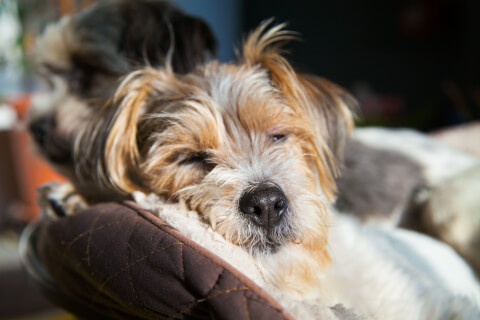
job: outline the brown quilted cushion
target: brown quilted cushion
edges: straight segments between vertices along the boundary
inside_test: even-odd
[[[224,319],[291,319],[277,302],[250,280],[218,257],[180,234],[151,213],[141,209],[131,202],[99,204],[79,214],[41,225],[38,235],[37,246],[38,255],[51,277],[61,289],[75,297],[82,304],[105,317],[128,319],[199,319],[203,318]]]

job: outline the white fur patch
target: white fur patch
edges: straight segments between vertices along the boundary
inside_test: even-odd
[[[360,313],[370,315],[377,319],[453,319],[457,314],[462,315],[458,319],[476,319],[480,314],[480,289],[472,271],[458,255],[447,245],[421,234],[401,229],[382,228],[377,225],[364,225],[345,215],[339,215],[332,222],[329,245],[332,258],[332,263],[325,278],[322,294],[331,304],[340,302]]]

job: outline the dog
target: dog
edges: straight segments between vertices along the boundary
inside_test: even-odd
[[[63,17],[59,22],[49,25],[37,42],[33,55],[33,61],[37,73],[48,85],[48,90],[36,95],[29,110],[28,127],[38,152],[58,171],[69,179],[73,185],[69,189],[78,191],[88,203],[96,200],[117,199],[119,195],[109,192],[108,188],[96,185],[88,178],[83,177],[75,172],[75,159],[74,149],[76,138],[87,122],[98,116],[102,108],[114,94],[123,76],[130,72],[147,65],[155,66],[164,65],[166,58],[170,60],[172,69],[178,73],[186,73],[192,70],[195,65],[215,56],[216,46],[216,39],[208,25],[201,19],[187,15],[168,2],[159,0],[144,0],[134,1],[124,0],[101,2],[73,16]],[[176,48],[169,52],[170,47]]]
[[[281,25],[267,29],[268,22],[253,32],[246,40],[238,63],[222,63],[214,61],[199,65],[188,74],[177,74],[168,66],[157,68],[147,67],[129,74],[119,87],[110,105],[105,106],[103,121],[91,121],[79,137],[78,147],[91,162],[87,167],[77,169],[91,172],[100,185],[109,185],[115,193],[126,195],[141,191],[182,203],[199,216],[199,220],[233,246],[239,247],[251,257],[267,290],[285,304],[333,305],[340,304],[367,318],[384,319],[445,319],[456,318],[472,319],[479,315],[480,291],[472,271],[450,248],[428,237],[406,231],[386,229],[371,225],[364,225],[345,215],[337,215],[332,205],[336,192],[336,179],[346,138],[353,127],[352,109],[355,101],[344,89],[324,79],[296,72],[282,55],[278,43],[291,39],[293,34],[283,30]],[[173,225],[180,230],[189,229],[188,223]]]

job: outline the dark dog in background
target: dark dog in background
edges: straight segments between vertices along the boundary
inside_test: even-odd
[[[216,39],[207,24],[201,19],[187,15],[166,1],[149,0],[121,1],[104,1],[77,15],[65,17],[57,23],[47,27],[37,44],[34,56],[37,73],[45,79],[49,86],[47,94],[36,97],[30,110],[29,121],[29,128],[38,150],[59,172],[67,177],[81,194],[88,199],[108,200],[117,196],[102,186],[94,186],[88,177],[81,178],[76,174],[74,166],[75,159],[74,150],[76,138],[87,122],[93,120],[115,92],[123,76],[134,70],[149,65],[154,67],[164,65],[166,60],[170,58],[173,71],[181,74],[189,72],[198,64],[215,55],[216,47]],[[87,161],[79,150],[78,155],[79,161]]]

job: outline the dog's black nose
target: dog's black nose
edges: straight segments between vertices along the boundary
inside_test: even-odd
[[[241,211],[252,220],[256,224],[265,228],[268,230],[280,222],[288,206],[288,202],[286,197],[282,190],[278,186],[271,184],[261,184],[244,193],[240,199],[239,206]]]
[[[46,116],[42,116],[42,117],[37,118],[30,122],[28,127],[31,134],[36,143],[41,146],[44,146],[46,140],[49,133],[51,129],[54,124],[54,120],[53,117]]]

